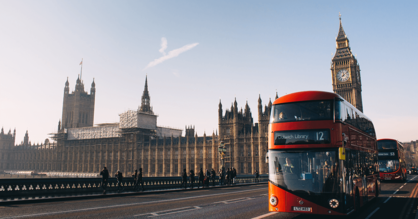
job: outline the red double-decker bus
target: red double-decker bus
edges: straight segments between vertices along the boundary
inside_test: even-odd
[[[276,99],[273,104],[269,127],[269,149],[267,155],[269,166],[269,211],[278,212],[288,212],[312,214],[341,215],[348,215],[358,210],[369,201],[378,196],[380,192],[380,186],[378,166],[378,153],[376,145],[376,136],[373,124],[365,115],[340,96],[334,93],[315,91],[307,91],[290,94]]]
[[[407,181],[407,173],[405,159],[404,148],[402,144],[398,141],[393,139],[379,139],[377,142],[380,178],[382,180],[396,180]]]

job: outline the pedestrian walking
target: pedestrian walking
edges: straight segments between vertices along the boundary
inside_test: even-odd
[[[203,182],[204,178],[204,175],[203,170],[201,167],[200,170],[198,180],[199,180],[198,185],[198,189],[200,187],[200,183],[202,183],[202,189],[204,186]]]
[[[255,182],[258,183],[259,183],[259,174],[258,170],[256,170],[255,175]]]
[[[192,190],[193,188],[195,177],[195,175],[193,170],[190,170],[189,172],[190,182],[190,186]]]
[[[109,173],[106,167],[104,167],[102,171],[101,170],[100,174],[102,177],[102,182],[103,194],[106,194],[106,190],[109,176]]]
[[[237,173],[235,168],[233,166],[232,169],[232,183],[235,184],[235,180]]]
[[[226,184],[229,185],[230,185],[231,173],[230,168],[228,168],[226,172]]]
[[[133,190],[136,191],[137,190],[138,182],[138,172],[136,169],[133,175],[132,175],[134,182]]]
[[[118,192],[123,191],[122,184],[123,176],[122,172],[118,170],[115,175],[115,176],[117,180]]]
[[[182,185],[181,185],[183,188],[183,185],[185,190],[187,186],[187,176],[186,169],[184,169],[182,175]]]
[[[137,178],[138,184],[141,184],[141,191],[144,191],[144,184],[142,176],[142,168],[139,169],[138,180]]]
[[[219,178],[219,185],[222,185],[222,176],[221,178],[222,174],[222,170],[220,168],[218,172]]]
[[[209,170],[207,169],[206,168],[205,179],[205,186],[209,187],[209,182],[211,174]]]
[[[225,169],[226,168],[222,167],[221,172],[221,185],[225,185],[225,178],[226,174]]]
[[[216,174],[215,170],[212,168],[211,175],[212,181],[212,185],[215,186],[215,182]]]

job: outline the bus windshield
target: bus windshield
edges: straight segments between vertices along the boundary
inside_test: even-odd
[[[291,151],[269,150],[269,180],[278,186],[294,192],[305,192],[309,194],[316,193],[316,194],[325,193],[338,193],[339,183],[337,175],[339,171],[338,160],[338,153],[334,150],[297,150]]]
[[[295,121],[323,120],[333,120],[332,104],[332,100],[326,100],[324,101],[315,101],[301,102],[287,103],[275,105],[273,107],[270,120],[270,123],[288,122]]]
[[[397,149],[397,145],[396,141],[390,140],[381,140],[377,142],[378,148],[378,150],[389,150],[387,149],[395,150]]]
[[[393,172],[397,171],[400,167],[399,162],[399,160],[379,160],[379,171],[382,172]]]

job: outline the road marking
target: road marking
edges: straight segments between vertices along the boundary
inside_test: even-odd
[[[386,199],[383,203],[387,203],[392,197],[391,195],[390,197]]]
[[[255,198],[245,197],[244,198],[240,198],[228,200],[216,202],[214,202],[214,204],[221,203],[226,204],[235,203],[243,201],[251,200]]]
[[[186,207],[178,208],[166,210],[154,212],[146,213],[135,215],[133,216],[138,216],[149,215],[149,214],[153,215],[158,216],[158,213],[163,213],[171,211],[182,210],[190,208],[192,206],[188,206]]]
[[[163,216],[166,215],[178,213],[190,211],[199,209],[202,208],[198,206],[194,206],[194,208],[185,210],[178,211],[166,213],[165,214],[161,214],[150,216],[149,217]]]
[[[148,216],[151,217],[157,217],[166,215],[178,213],[190,211],[195,210],[201,208],[197,206],[194,207],[196,208],[185,210],[179,211],[167,213],[165,214],[161,214],[153,216]]]
[[[199,209],[203,208],[202,207],[196,206],[188,206],[186,207],[171,209],[169,209],[161,211],[153,212],[149,213],[145,213],[137,215],[134,215],[134,217],[148,215],[154,215],[148,217],[160,216],[177,213],[189,211]],[[240,198],[223,201],[216,202],[210,203],[213,204],[217,204],[222,203],[226,204],[235,203],[239,202],[252,200],[256,198],[248,197],[243,197],[245,198]],[[266,195],[264,194],[262,195],[260,195],[260,197]]]
[[[262,190],[266,190],[266,188],[258,188],[260,189],[256,189],[248,190],[231,192],[214,194],[203,195],[199,196],[187,197],[172,199],[154,201],[146,202],[141,202],[124,204],[105,206],[89,208],[71,210],[63,211],[49,212],[45,213],[41,213],[26,215],[15,216],[7,217],[1,217],[0,219],[13,218],[34,217],[38,216],[42,216],[56,214],[70,213],[84,211],[96,210],[103,209],[119,207],[125,207],[129,206],[159,203],[174,201],[193,199],[198,198],[215,196],[220,195],[249,192],[253,191]]]
[[[166,210],[154,212],[147,213],[136,215],[133,216],[135,217],[149,215],[151,215],[148,217],[156,217],[161,216],[178,213],[190,211],[200,209],[202,208],[198,206],[187,206],[189,207],[185,207],[179,208]]]
[[[277,212],[272,212],[262,215],[252,218],[253,219],[260,219],[271,216],[272,215],[279,213]]]
[[[411,179],[406,182],[409,182],[415,179],[417,176],[416,176]]]
[[[405,218],[405,213],[408,213],[409,216],[409,211],[405,211],[407,210],[407,206],[409,206],[412,200],[412,202],[411,206],[414,203],[413,198],[416,197],[418,190],[418,184],[416,184],[416,185],[412,191],[406,204],[402,209],[400,213],[399,219]],[[412,206],[411,207],[412,209]]]
[[[380,207],[379,207],[375,209],[372,213],[368,215],[365,219],[369,219],[372,215],[380,209]]]
[[[394,194],[395,194],[406,185],[409,181],[405,183],[400,187],[400,188],[393,193]],[[414,179],[416,176],[413,178]],[[411,178],[411,180],[412,180],[412,179]]]

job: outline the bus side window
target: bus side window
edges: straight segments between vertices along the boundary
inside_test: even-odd
[[[353,164],[352,169],[353,177],[358,177],[358,165],[357,152],[354,150],[351,151],[352,163]]]
[[[357,177],[360,177],[362,173],[362,169],[361,166],[362,162],[361,161],[360,152],[357,151],[355,152],[356,156],[356,173]]]
[[[362,152],[363,156],[364,166],[364,175],[366,175],[366,176],[370,174],[369,165],[370,161],[369,163],[370,159],[369,161],[368,153],[366,152]]]
[[[361,165],[362,169],[361,176],[368,175],[368,171],[367,162],[366,153],[364,152],[360,152],[361,154]]]

